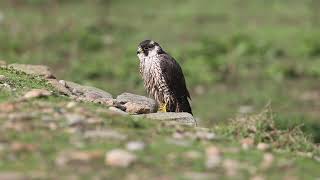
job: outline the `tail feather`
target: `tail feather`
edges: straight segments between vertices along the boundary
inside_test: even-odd
[[[191,114],[192,115],[193,115],[192,110],[190,104],[188,100],[188,97],[182,97],[180,98],[179,98],[178,102],[177,100],[176,112],[187,112]]]

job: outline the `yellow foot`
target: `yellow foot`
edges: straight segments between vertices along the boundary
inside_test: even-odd
[[[163,103],[165,104],[161,104],[159,108],[159,111],[162,112],[167,112],[167,103]]]

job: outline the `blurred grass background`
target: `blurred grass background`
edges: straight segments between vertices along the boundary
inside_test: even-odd
[[[59,78],[96,86],[117,95],[125,91],[146,95],[137,69],[139,62],[135,52],[139,42],[145,39],[152,39],[158,41],[166,51],[176,58],[183,68],[191,94],[194,114],[200,118],[201,125],[208,126],[224,122],[238,114],[260,111],[270,101],[279,126],[287,128],[304,122],[304,129],[312,135],[316,142],[320,142],[320,18],[320,2],[316,0],[197,0],[166,0],[158,1],[142,0],[138,1],[122,0],[1,0],[0,5],[0,58],[9,62],[37,64],[44,64],[50,66]]]

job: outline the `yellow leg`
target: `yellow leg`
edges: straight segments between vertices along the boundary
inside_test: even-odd
[[[167,103],[163,103],[165,104],[161,104],[159,108],[159,111],[162,112],[167,112]]]

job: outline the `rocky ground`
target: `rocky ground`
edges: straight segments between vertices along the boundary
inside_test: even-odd
[[[271,113],[268,108],[257,115],[236,118],[231,124],[207,128],[197,125],[196,119],[187,113],[158,113],[156,103],[151,98],[129,93],[123,93],[115,97],[103,90],[97,88],[82,85],[69,81],[57,79],[48,67],[40,65],[7,64],[1,60],[0,77],[0,179],[122,179],[256,179],[314,179],[319,178],[320,158],[319,146],[311,142],[297,127],[289,130],[280,130],[274,127]]]

